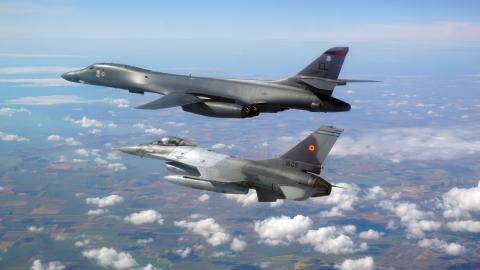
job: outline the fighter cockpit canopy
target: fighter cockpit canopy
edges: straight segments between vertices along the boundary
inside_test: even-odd
[[[195,144],[187,140],[181,138],[170,136],[166,136],[164,137],[163,137],[159,140],[148,143],[150,145],[169,146],[196,146]]]

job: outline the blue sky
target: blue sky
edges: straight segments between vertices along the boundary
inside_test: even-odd
[[[198,73],[208,75],[244,77],[262,77],[277,78],[289,75],[301,68],[328,47],[338,45],[350,46],[349,64],[343,72],[347,75],[421,75],[476,74],[480,72],[477,63],[480,58],[480,25],[478,13],[480,4],[476,1],[409,1],[395,2],[373,1],[343,1],[339,3],[332,1],[242,1],[237,3],[218,1],[177,1],[173,2],[145,1],[126,2],[110,1],[1,1],[0,6],[0,54],[65,54],[75,56],[69,63],[75,62],[80,66],[103,61],[124,62],[156,69],[181,68],[190,67]],[[41,63],[61,64],[62,58],[44,59]],[[12,66],[7,57],[1,65]],[[30,65],[39,59],[28,59]],[[271,70],[261,74],[258,70]]]

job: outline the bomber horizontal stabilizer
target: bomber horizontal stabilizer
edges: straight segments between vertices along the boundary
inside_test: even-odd
[[[187,105],[195,103],[201,102],[202,100],[195,96],[190,94],[182,93],[172,93],[164,96],[151,102],[136,107],[136,109],[149,109],[149,110],[169,108],[174,107]]]

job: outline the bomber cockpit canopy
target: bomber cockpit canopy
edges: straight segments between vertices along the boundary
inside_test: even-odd
[[[150,145],[169,146],[196,146],[195,144],[187,140],[180,138],[172,136],[166,136],[164,137],[163,137],[159,140],[148,143]]]

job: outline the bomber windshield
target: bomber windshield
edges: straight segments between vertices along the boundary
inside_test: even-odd
[[[148,144],[152,145],[169,146],[196,146],[196,145],[189,141],[181,138],[170,136],[166,136],[157,141],[154,141]]]

